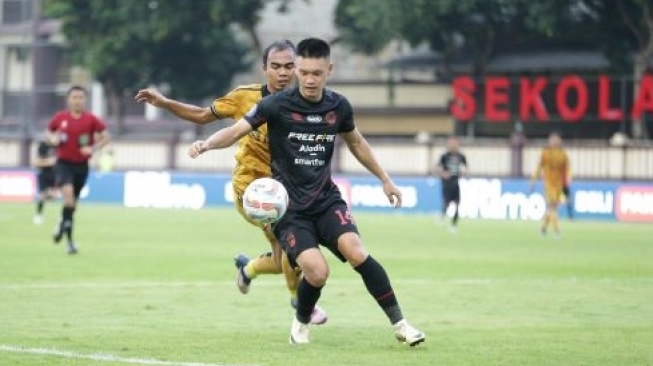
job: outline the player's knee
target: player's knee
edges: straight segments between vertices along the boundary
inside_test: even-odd
[[[358,251],[348,257],[347,258],[348,263],[353,267],[357,267],[365,261],[369,255],[369,254],[365,249]]]
[[[304,251],[298,256],[297,261],[301,268],[305,279],[313,286],[320,287],[325,285],[329,275],[329,269],[328,264],[318,249],[310,249],[305,251]]]
[[[61,189],[62,200],[63,200],[64,205],[68,205],[69,206],[74,204],[75,200],[75,193],[73,187],[70,185],[64,185]]]
[[[327,266],[320,268],[313,268],[308,271],[305,268],[302,272],[304,277],[312,286],[319,287],[325,286],[329,275],[329,270]]]
[[[321,287],[325,285],[327,281],[329,274],[329,269],[326,263],[313,262],[311,265],[306,266],[302,266],[302,272],[305,279],[312,285],[317,287]]]
[[[338,248],[340,252],[351,265],[355,267],[359,265],[365,261],[369,254],[364,247],[360,238],[356,233],[347,233],[340,236],[338,240]]]

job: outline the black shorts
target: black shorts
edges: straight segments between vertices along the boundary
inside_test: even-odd
[[[45,168],[41,168],[37,176],[39,192],[44,192],[55,187],[56,185],[55,174],[54,167],[47,167]]]
[[[339,199],[325,209],[322,213],[314,215],[307,215],[291,211],[287,212],[281,220],[273,225],[274,232],[279,241],[281,246],[286,253],[292,265],[296,267],[296,258],[303,251],[312,248],[318,248],[318,243],[326,247],[343,262],[347,261],[338,249],[338,239],[342,234],[352,232],[358,234],[357,227],[345,202],[341,199]]]
[[[456,204],[460,203],[460,188],[458,182],[453,183],[443,183],[442,188],[442,192],[443,204],[447,205],[452,202],[455,202]]]
[[[73,185],[75,198],[79,198],[79,194],[86,183],[89,171],[89,167],[87,162],[79,163],[75,163],[59,160],[58,160],[55,166],[56,184],[60,187],[69,184]]]

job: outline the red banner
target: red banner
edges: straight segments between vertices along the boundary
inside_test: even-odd
[[[13,172],[11,171],[0,172],[0,202],[30,202],[34,199],[36,192],[36,181],[34,173],[30,172],[20,171]]]
[[[617,190],[616,209],[616,215],[619,221],[649,222],[653,222],[653,187],[647,186],[622,186]]]
[[[576,122],[592,116],[601,121],[608,122],[621,121],[624,117],[639,118],[645,113],[653,113],[653,75],[645,75],[641,81],[639,91],[626,106],[627,110],[618,102],[622,92],[630,95],[630,91],[619,89],[626,87],[624,82],[620,87],[616,87],[610,77],[604,74],[590,80],[577,75],[566,75],[561,78],[548,76],[522,77],[516,80],[503,76],[489,76],[478,81],[469,76],[461,76],[454,79],[452,85],[453,101],[450,109],[453,117],[461,121],[468,121],[477,118],[491,122],[507,122],[519,118],[522,122],[536,121],[543,122],[551,120],[551,115],[567,122]]]

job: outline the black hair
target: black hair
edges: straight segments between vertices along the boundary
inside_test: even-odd
[[[325,41],[321,39],[315,38],[308,38],[299,42],[297,49],[297,55],[306,58],[330,58],[330,48],[329,44]]]
[[[67,91],[66,95],[69,96],[70,96],[71,93],[75,91],[81,91],[86,95],[88,95],[87,89],[79,85],[72,85]]]
[[[269,54],[272,51],[279,51],[292,50],[293,53],[297,53],[294,44],[289,40],[280,40],[274,42],[267,46],[263,52],[262,59],[263,63],[263,67],[266,67]]]

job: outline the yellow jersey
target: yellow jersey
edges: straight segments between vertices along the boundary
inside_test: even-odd
[[[233,173],[233,180],[234,188],[241,194],[249,183],[257,178],[271,176],[267,125],[264,124],[239,140],[235,158],[237,163]],[[215,99],[211,105],[211,110],[216,117],[220,119],[230,118],[238,121],[255,105],[264,97],[270,94],[266,85],[256,84],[239,86],[224,96]]]
[[[562,187],[565,185],[568,178],[569,166],[569,160],[567,154],[562,148],[556,147],[548,147],[543,149],[538,167],[538,170],[541,169],[543,174],[543,180],[546,185],[557,187]]]

